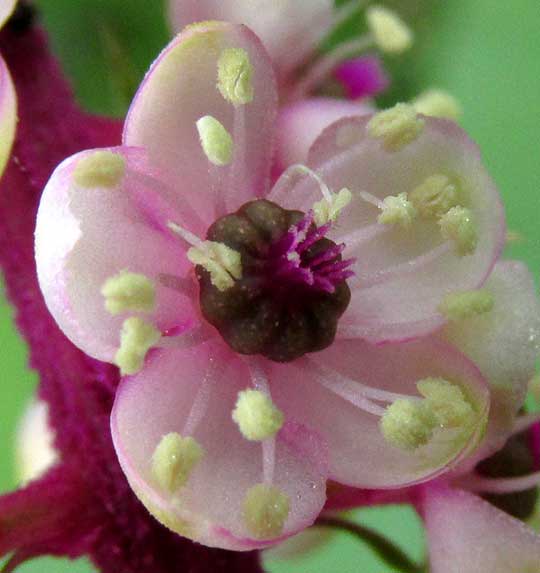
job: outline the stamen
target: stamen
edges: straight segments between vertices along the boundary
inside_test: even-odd
[[[427,178],[424,182],[414,189],[410,194],[410,199],[418,211],[421,216],[427,219],[443,217],[450,209],[459,205],[460,194],[456,186],[447,176],[441,174],[437,174]]]
[[[395,12],[385,7],[376,5],[369,7],[366,12],[367,23],[377,45],[382,51],[392,54],[398,54],[403,52],[411,47],[413,40],[413,34],[409,28]]]
[[[478,238],[476,226],[473,221],[473,216],[471,211],[467,208],[461,206],[457,206],[452,208],[438,220],[442,236],[446,239],[451,239],[454,243],[457,254],[461,256],[469,255],[474,253],[478,242]]]
[[[431,440],[437,421],[433,413],[425,402],[400,399],[391,404],[386,410],[380,421],[380,429],[387,442],[401,449],[412,451],[426,444]]]
[[[121,375],[130,375],[139,372],[142,368],[147,352],[159,341],[161,334],[153,325],[137,317],[132,317],[125,320],[122,326],[120,347],[115,356],[115,363],[120,369]]]
[[[290,502],[288,496],[276,487],[266,484],[257,484],[248,490],[244,499],[243,508],[243,514],[247,529],[256,539],[265,539],[279,536],[282,532],[290,510]]]
[[[316,225],[320,227],[330,222],[335,222],[341,212],[352,200],[352,194],[349,189],[343,188],[338,193],[333,195],[330,201],[325,197],[321,201],[317,202],[313,205],[314,219]]]
[[[493,309],[494,303],[493,295],[488,291],[484,289],[469,291],[457,292],[446,295],[438,309],[446,318],[452,321],[462,320],[489,312]]]
[[[523,491],[540,486],[540,472],[536,472],[525,476],[502,478],[487,478],[477,474],[469,475],[458,481],[460,487],[472,491],[496,494],[508,494]]]
[[[126,165],[125,160],[120,154],[109,151],[104,150],[100,151],[96,151],[84,157],[78,161],[73,173],[73,180],[76,185],[83,188],[112,188],[117,186],[121,181],[124,176]]]
[[[183,437],[177,433],[169,433],[162,437],[152,456],[152,473],[154,478],[162,489],[171,494],[175,493],[186,484],[194,468],[200,461],[204,455],[204,450],[194,438],[190,437]]]
[[[236,405],[232,413],[232,417],[238,426],[243,436],[247,439],[253,441],[262,441],[273,437],[282,427],[284,420],[284,415],[273,403],[270,397],[266,394],[258,390],[249,389],[239,392]]]
[[[457,121],[461,118],[463,111],[461,106],[455,97],[443,90],[439,89],[431,89],[419,95],[412,103],[418,113],[430,116],[451,119],[449,120]]]
[[[193,435],[205,416],[209,405],[212,388],[216,379],[218,368],[223,368],[223,364],[218,365],[216,359],[210,358],[208,367],[202,381],[201,381],[185,423],[183,430],[183,435]]]
[[[209,273],[212,284],[219,290],[223,292],[234,286],[236,280],[242,279],[242,266],[240,253],[222,243],[211,241],[203,241],[198,237],[182,227],[170,221],[167,226],[174,232],[180,236],[193,247],[188,250],[187,255],[188,259],[194,264],[202,267]]]
[[[263,441],[262,443],[263,465],[263,480],[265,484],[272,484],[274,476],[276,459],[275,453],[276,445],[276,441],[275,436],[271,438]]]
[[[341,212],[351,201],[353,196],[350,190],[346,188],[341,189],[338,193],[333,193],[324,181],[315,171],[304,165],[300,164],[296,164],[289,167],[288,172],[289,175],[296,173],[309,176],[318,183],[323,199],[313,205],[314,220],[318,228],[331,222],[335,222]]]
[[[250,103],[253,99],[254,95],[254,91],[252,79],[253,73],[253,68],[248,54],[244,49],[238,48],[226,48],[221,54],[218,61],[218,79],[217,86],[224,99],[236,106]]]
[[[148,277],[142,274],[129,272],[125,270],[107,279],[102,288],[101,293],[105,299],[105,309],[114,316],[126,311],[151,312],[155,309],[156,297],[155,285]]]
[[[367,125],[367,131],[370,136],[381,140],[384,148],[388,151],[398,151],[418,138],[422,132],[425,124],[424,120],[418,117],[416,111],[410,104],[399,103],[390,109],[378,113],[371,119]]]
[[[453,384],[442,378],[426,378],[417,383],[418,392],[425,398],[425,403],[435,417],[438,425],[444,428],[450,428],[467,427],[470,423],[474,416],[474,411],[470,403],[466,398],[461,388],[455,384]]]
[[[381,209],[381,213],[378,217],[378,222],[385,225],[395,225],[397,224],[405,228],[410,227],[416,215],[416,209],[408,198],[407,193],[403,192],[398,194],[397,196],[386,196],[382,202]]]
[[[199,134],[201,144],[204,152],[209,161],[214,165],[222,167],[230,164],[233,157],[233,141],[231,136],[223,125],[213,116],[208,115],[201,118],[195,123]]]
[[[474,418],[474,411],[460,387],[441,378],[428,378],[417,382],[417,388],[424,400],[399,399],[388,406],[380,422],[381,431],[386,440],[391,444],[402,449],[412,451],[427,444],[432,438],[436,428],[447,429],[468,428]]]
[[[212,284],[220,291],[224,291],[234,286],[235,280],[242,278],[241,254],[224,244],[209,241],[205,241],[202,248],[190,248],[187,254],[188,259],[194,264],[202,266],[210,275]]]

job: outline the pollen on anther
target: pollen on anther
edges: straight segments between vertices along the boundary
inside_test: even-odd
[[[102,288],[101,292],[105,299],[105,306],[107,311],[114,315],[127,311],[151,312],[155,309],[156,295],[155,286],[151,279],[142,274],[123,271],[107,279]]]
[[[475,316],[487,313],[493,309],[494,303],[494,297],[490,292],[484,289],[458,292],[447,294],[439,306],[440,312],[451,321],[463,320]]]
[[[380,428],[383,435],[387,442],[401,449],[412,451],[426,444],[431,440],[435,428],[437,424],[436,418],[423,400],[399,399],[388,406],[380,421]]]
[[[409,196],[411,201],[417,209],[420,216],[426,218],[438,218],[444,215],[452,208],[458,206],[460,198],[460,194],[457,187],[446,175],[440,174],[435,174],[427,178],[411,192]]]
[[[244,49],[238,48],[230,48],[223,50],[218,61],[218,79],[217,86],[224,99],[235,105],[244,105],[249,103],[253,100],[254,94],[253,81],[252,83],[253,68],[248,54]]]
[[[388,196],[382,201],[381,212],[378,218],[379,223],[387,225],[399,225],[406,228],[410,226],[416,216],[416,210],[414,206],[408,198],[406,193],[402,192],[396,196]]]
[[[413,40],[413,35],[410,29],[394,11],[382,6],[377,5],[369,8],[366,12],[367,23],[378,47],[384,52],[398,54],[403,52],[411,47]]]
[[[463,112],[461,106],[454,96],[444,90],[438,89],[430,89],[416,97],[412,102],[417,112],[429,116],[444,118],[450,119],[457,122],[461,117]]]
[[[235,280],[242,278],[242,270],[241,257],[240,253],[222,243],[210,241],[204,241],[197,247],[190,248],[187,253],[187,257],[193,264],[198,265],[205,269],[210,275],[211,282],[216,288],[222,292],[234,286]]]
[[[87,155],[78,161],[73,173],[73,181],[78,187],[85,188],[112,188],[118,185],[124,176],[125,172],[125,160],[120,154],[105,150],[100,150]]]
[[[202,148],[208,160],[213,164],[221,167],[232,163],[234,144],[231,136],[224,126],[213,116],[208,115],[199,119],[196,124]]]
[[[477,229],[470,209],[461,206],[457,206],[452,208],[439,219],[439,224],[443,238],[454,242],[457,254],[461,256],[469,255],[474,253],[476,249],[478,241]]]
[[[352,201],[352,194],[350,190],[346,188],[343,188],[337,193],[332,194],[332,198],[330,200],[325,197],[313,205],[314,220],[316,225],[320,227],[330,222],[335,222],[343,209]]]
[[[194,468],[202,458],[204,454],[204,450],[194,438],[190,437],[182,437],[180,434],[172,432],[163,436],[155,450],[152,457],[152,474],[155,479],[161,488],[169,493],[175,493],[182,487],[186,485]]]
[[[130,317],[123,322],[120,337],[120,346],[115,356],[115,363],[120,369],[122,375],[130,375],[139,372],[144,364],[144,360],[149,349],[155,345],[161,337],[161,333],[151,324],[138,317]]]
[[[467,427],[474,416],[474,409],[459,386],[448,381],[442,378],[427,378],[417,382],[417,388],[420,394],[424,397],[427,406],[437,420],[437,424],[444,428],[452,428]]]
[[[422,132],[425,124],[424,120],[418,117],[416,111],[410,104],[399,103],[392,108],[380,112],[373,116],[367,125],[368,134],[372,137],[381,140],[384,148],[388,151],[398,151],[418,138]]]
[[[268,395],[258,390],[248,389],[243,391],[239,392],[235,408],[232,413],[232,417],[238,426],[243,436],[247,439],[253,441],[262,441],[273,437],[282,427],[284,420],[284,415],[274,404]]]
[[[288,496],[278,488],[272,485],[264,484],[257,484],[248,490],[244,499],[243,506],[243,515],[246,526],[250,534],[257,539],[266,539],[279,536],[283,531],[284,525],[290,511],[290,502]]]

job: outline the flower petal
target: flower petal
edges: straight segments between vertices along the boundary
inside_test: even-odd
[[[265,194],[270,165],[272,133],[277,98],[271,62],[257,37],[245,27],[227,23],[208,22],[192,26],[177,37],[162,53],[154,63],[134,98],[125,124],[124,141],[126,145],[144,147],[152,161],[156,162],[168,175],[170,185],[176,190],[179,203],[190,203],[207,225],[204,229],[193,229],[191,221],[186,221],[194,232],[205,232],[216,217],[216,209],[222,214],[224,205],[229,212],[238,208],[249,199]],[[226,49],[243,49],[248,54],[252,69],[253,100],[249,103],[234,105],[224,98],[217,87],[219,59]],[[233,162],[227,166],[212,165],[205,154],[199,138],[196,122],[207,115],[217,119],[232,137],[234,148]]]
[[[265,539],[255,539],[245,525],[242,507],[247,491],[253,486],[263,481],[263,459],[261,443],[244,440],[231,416],[239,391],[249,386],[250,378],[246,366],[220,343],[210,341],[204,345],[188,349],[170,349],[155,354],[143,372],[136,376],[124,379],[119,388],[112,414],[112,435],[119,460],[134,491],[153,515],[161,522],[182,535],[207,545],[239,550],[246,550],[267,546],[288,537],[310,525],[318,515],[325,501],[326,452],[316,435],[295,424],[286,424],[277,436],[272,484],[288,497],[290,508],[282,533]],[[163,436],[173,432],[194,438],[205,453],[189,474],[184,486],[170,492],[159,486],[152,468],[152,457]]]
[[[282,74],[289,71],[308,56],[331,25],[333,3],[329,0],[312,0],[308,2],[293,0],[264,0],[256,2],[248,0],[170,0],[169,8],[170,20],[174,29],[179,32],[186,25],[207,20],[217,19],[247,25],[260,37],[272,59],[277,71]]]
[[[14,139],[17,119],[16,102],[16,95],[12,80],[5,62],[0,55],[0,177],[3,172],[9,157]],[[0,7],[0,20],[2,16],[1,10],[5,9]]]
[[[293,415],[308,427],[320,433],[330,446],[330,477],[339,483],[365,488],[387,488],[409,485],[431,478],[445,471],[450,464],[456,464],[462,455],[477,442],[486,422],[489,397],[485,381],[472,363],[448,344],[431,339],[397,345],[376,346],[357,340],[337,341],[329,348],[306,360],[284,365],[275,364],[272,369],[271,382],[275,402],[287,414]],[[380,416],[369,413],[352,403],[359,403],[365,395],[362,386],[368,386],[380,396],[381,391],[417,396],[416,382],[429,377],[440,377],[460,385],[475,410],[475,423],[458,435],[449,430],[444,430],[427,444],[412,451],[404,451],[388,444],[379,427]],[[375,402],[384,400],[371,397]]]
[[[17,3],[17,0],[3,0],[0,4],[0,29],[11,15]]]
[[[353,200],[341,214],[332,239],[350,244],[344,255],[357,257],[356,278],[350,282],[353,292],[351,304],[341,323],[343,335],[364,337],[375,341],[402,340],[428,333],[445,322],[437,307],[449,292],[476,289],[485,281],[501,251],[505,238],[504,216],[499,196],[481,161],[478,149],[458,126],[446,120],[423,117],[424,127],[416,139],[398,150],[387,151],[380,140],[367,135],[371,116],[341,120],[326,129],[311,149],[309,163],[335,192],[346,186],[353,192]],[[475,222],[478,240],[474,253],[460,257],[451,241],[444,240],[436,218],[428,219],[415,218],[409,228],[378,223],[379,209],[362,198],[361,192],[368,192],[378,201],[403,193],[410,193],[431,177],[438,174],[448,177],[463,196]],[[285,176],[268,197],[289,208],[308,209],[321,198],[319,186],[309,177],[295,183]]]
[[[183,278],[192,267],[185,256],[185,247],[181,241],[170,237],[157,224],[161,207],[155,190],[156,180],[151,178],[147,161],[140,150],[121,147],[98,151],[110,151],[125,161],[125,176],[116,185],[81,188],[74,181],[77,165],[97,151],[86,151],[68,158],[54,172],[43,193],[38,213],[36,231],[36,258],[39,281],[47,306],[62,330],[76,345],[95,358],[111,362],[119,344],[119,331],[127,314],[113,315],[107,312],[101,290],[106,280],[124,271],[143,274],[153,281],[156,291],[156,311],[146,314],[162,332],[169,329],[186,325],[193,317],[192,305],[183,293],[166,285],[168,277]]]
[[[504,513],[485,501],[467,492],[443,487],[426,488],[424,497],[423,510],[426,525],[432,573],[538,573],[540,569],[540,536],[522,522]]]
[[[323,130],[331,124],[341,118],[365,114],[373,112],[374,108],[369,102],[356,102],[326,97],[315,97],[298,101],[282,107],[278,115],[277,128],[276,163],[280,171],[293,164],[298,163],[306,164],[310,147]]]
[[[491,386],[491,408],[487,433],[478,457],[483,457],[502,447],[512,429],[516,414],[523,404],[529,383],[535,372],[535,362],[540,353],[540,300],[537,294],[533,277],[525,265],[518,261],[504,261],[497,263],[484,288],[494,296],[494,308],[488,313],[449,324],[444,331],[445,337],[458,347],[477,364]]]

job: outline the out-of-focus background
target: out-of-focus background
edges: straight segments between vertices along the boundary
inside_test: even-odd
[[[485,160],[502,193],[507,209],[509,228],[520,235],[522,239],[508,247],[508,256],[523,258],[538,276],[540,261],[540,50],[540,8],[537,0],[398,0],[383,2],[399,10],[416,31],[417,43],[408,55],[386,60],[394,80],[393,88],[380,104],[404,100],[431,86],[442,87],[452,92],[461,102],[465,111],[462,124],[482,148]],[[170,38],[165,19],[162,0],[36,0],[42,20],[50,34],[53,47],[71,79],[80,104],[92,111],[121,117],[129,103],[129,95],[150,63]],[[17,425],[38,379],[26,366],[26,351],[13,326],[10,305],[0,298],[0,493],[18,486],[13,441]],[[268,562],[270,573],[300,572],[319,573],[391,573],[361,541],[340,533],[312,553],[294,560]],[[393,539],[416,560],[423,556],[423,538],[420,523],[411,510],[400,508],[356,511],[353,518],[382,531]],[[20,568],[21,573],[78,573],[94,571],[85,560],[71,562],[53,559],[39,559]],[[352,32],[350,25],[342,34]]]

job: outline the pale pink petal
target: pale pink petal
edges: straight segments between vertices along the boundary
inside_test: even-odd
[[[490,384],[492,396],[488,430],[478,457],[471,460],[471,465],[479,457],[485,457],[503,445],[512,429],[516,414],[523,404],[529,383],[535,372],[535,363],[540,353],[540,303],[533,277],[525,265],[518,261],[501,261],[496,266],[484,287],[494,296],[494,308],[488,313],[450,324],[444,329],[444,335],[476,363]]]
[[[339,483],[365,488],[389,488],[408,485],[432,478],[457,463],[464,454],[477,443],[486,422],[489,398],[486,383],[477,369],[467,358],[446,343],[431,338],[416,342],[378,346],[357,340],[337,341],[330,348],[303,360],[284,365],[275,364],[272,368],[272,392],[276,402],[285,412],[289,412],[315,431],[319,432],[329,444],[330,458],[330,477]],[[435,434],[432,442],[413,451],[405,451],[389,444],[379,429],[379,416],[366,411],[359,406],[362,399],[371,396],[371,401],[384,408],[392,400],[374,397],[383,391],[419,397],[415,383],[427,377],[440,377],[461,385],[466,390],[475,409],[475,424],[457,438],[450,429]]]
[[[220,212],[222,203],[229,212],[235,210],[248,200],[265,194],[270,165],[272,134],[276,105],[276,89],[270,60],[257,37],[245,27],[227,23],[207,22],[191,27],[177,37],[162,53],[154,63],[140,87],[131,105],[124,129],[124,141],[126,145],[144,147],[152,160],[158,164],[167,175],[170,186],[176,190],[178,203],[189,203],[199,214],[208,227],[216,217],[216,209]],[[254,100],[250,103],[234,106],[223,97],[217,87],[218,59],[226,48],[241,48],[248,53],[253,69]],[[208,115],[213,116],[227,129],[235,143],[234,160],[229,166],[221,167],[212,165],[203,152],[196,125],[199,119]],[[186,221],[193,232],[201,232]]]
[[[126,173],[120,184],[112,188],[82,188],[74,185],[73,174],[78,162],[97,150],[83,152],[65,160],[54,172],[43,193],[37,218],[36,235],[36,258],[39,281],[47,306],[62,330],[78,346],[93,357],[107,361],[111,360],[119,346],[119,330],[123,321],[133,313],[113,316],[106,311],[101,289],[106,280],[123,270],[144,274],[155,282],[157,294],[156,311],[145,316],[162,331],[177,327],[184,327],[193,319],[194,313],[191,301],[180,291],[170,287],[172,277],[183,278],[192,268],[185,255],[186,246],[180,239],[167,233],[159,224],[166,224],[169,213],[160,202],[161,198],[156,192],[159,182],[151,177],[147,161],[139,149],[115,148],[110,150],[125,157]]]
[[[207,545],[239,550],[246,550],[267,546],[292,535],[310,525],[318,515],[325,501],[326,449],[316,435],[296,424],[286,423],[276,438],[275,461],[272,483],[290,498],[290,511],[282,533],[278,538],[258,540],[251,536],[244,523],[242,507],[247,490],[264,479],[262,445],[243,438],[231,417],[238,392],[250,386],[250,374],[241,361],[219,342],[209,342],[204,345],[185,350],[171,349],[155,354],[141,374],[123,380],[119,389],[112,414],[112,434],[119,461],[134,491],[154,516],[176,532]],[[172,494],[160,488],[152,472],[152,455],[162,436],[172,432],[194,438],[204,450],[204,456],[194,468],[185,486]]]
[[[18,0],[1,0],[0,5],[0,29],[12,13]]]
[[[331,25],[333,4],[332,0],[311,0],[307,1],[289,0],[260,0],[256,2],[249,0],[169,0],[169,8],[170,20],[174,30],[179,31],[186,25],[206,20],[223,20],[247,25],[260,37],[271,57],[279,75],[283,75],[304,60],[314,49],[324,34]]]
[[[464,491],[435,486],[431,488],[426,488],[423,505],[423,512],[426,525],[431,569],[431,573],[538,573],[540,569],[540,536],[522,522],[501,511],[490,504],[474,495]]]
[[[335,192],[346,186],[353,192],[353,200],[342,213],[331,238],[349,243],[344,256],[356,256],[356,278],[350,282],[353,292],[351,303],[341,322],[342,336],[361,336],[375,341],[400,340],[428,333],[445,322],[437,309],[446,294],[455,291],[469,290],[482,286],[503,248],[505,233],[504,215],[498,192],[482,164],[478,148],[457,125],[445,120],[425,117],[425,129],[417,139],[398,151],[386,152],[380,141],[366,135],[366,126],[371,118],[367,117],[340,120],[325,130],[312,147],[309,163]],[[409,229],[377,223],[378,209],[361,198],[359,192],[368,192],[379,200],[404,192],[409,193],[435,173],[457,178],[468,193],[468,205],[474,216],[479,238],[477,247],[473,255],[458,256],[450,241],[445,243],[435,220],[415,219]],[[290,208],[306,210],[322,197],[319,187],[309,176],[300,180],[285,175],[268,197]]]
[[[367,102],[356,102],[334,98],[322,97],[315,97],[309,99],[301,100],[282,107],[279,113],[277,123],[276,159],[277,167],[280,171],[293,164],[300,163],[305,164],[307,161],[309,149],[321,132],[331,124],[341,118],[371,113],[374,109],[373,105]]]
[[[2,57],[0,55],[0,177],[3,172],[9,157],[15,134],[17,117],[15,89],[7,67]],[[4,7],[0,7],[0,18],[1,19]]]

